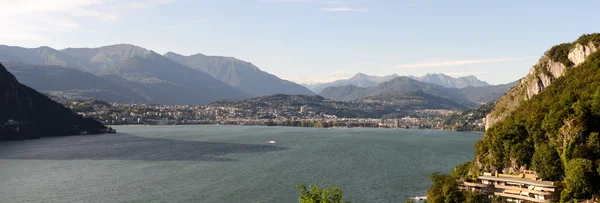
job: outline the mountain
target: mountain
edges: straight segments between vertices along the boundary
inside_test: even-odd
[[[534,170],[540,179],[548,181],[561,181],[562,190],[559,202],[575,202],[574,199],[584,200],[600,193],[600,151],[600,52],[596,51],[600,44],[600,34],[596,33],[582,36],[576,41],[555,46],[545,53],[518,85],[501,98],[488,116],[494,119],[483,137],[475,146],[475,158],[467,168],[472,175],[493,171],[506,174],[521,174],[526,170]]]
[[[9,71],[13,73],[20,82],[37,90],[51,95],[67,97],[73,99],[89,99],[93,98],[111,102],[130,103],[128,102],[145,103],[149,101],[134,90],[118,84],[111,80],[109,76],[99,76],[86,72],[75,69],[56,66],[23,64],[15,62],[6,62],[4,64]]]
[[[319,93],[328,87],[342,86],[347,85],[352,85],[360,87],[371,87],[390,80],[399,76],[396,74],[385,76],[372,76],[361,73],[358,73],[352,77],[348,79],[339,80],[329,83],[309,84],[303,85],[316,93]]]
[[[263,71],[251,63],[240,60],[232,57],[210,56],[199,54],[189,56],[185,56],[171,52],[167,52],[164,56],[178,63],[206,73],[232,87],[239,89],[244,92],[254,96],[261,96],[277,94],[287,94],[296,95],[300,94],[307,95],[313,95],[314,93],[305,87],[289,81],[280,79],[276,76]]]
[[[443,74],[427,74],[421,77],[410,76],[414,79],[423,82],[437,84],[449,88],[455,88],[476,87],[488,86],[490,85],[486,82],[479,80],[477,77],[473,76],[460,77],[456,78]]]
[[[349,85],[334,87],[328,87],[319,94],[326,98],[334,100],[344,100],[342,101],[360,100],[369,97],[390,94],[395,94],[399,92],[406,92],[421,91],[428,94],[453,100],[454,101],[460,104],[470,106],[474,106],[474,104],[468,100],[465,96],[460,93],[458,89],[452,88],[446,88],[439,85],[417,81],[407,77],[396,77],[396,78],[373,87],[358,87],[353,85]]]
[[[376,102],[388,104],[396,106],[401,105],[419,106],[424,109],[467,109],[468,107],[462,104],[460,104],[450,99],[445,98],[425,93],[421,89],[416,91],[402,92],[397,92],[389,94],[385,94],[367,97],[361,100],[363,102]]]
[[[43,46],[38,48],[25,48],[12,46],[0,45],[0,61],[11,61],[30,64],[41,65],[49,65],[61,67],[67,67],[77,69],[84,71],[88,71],[93,72],[95,69],[85,62],[59,51],[52,48]]]
[[[92,119],[87,119],[77,115],[68,109],[36,91],[26,86],[19,83],[15,76],[10,73],[4,66],[0,64],[0,140],[25,139],[36,138],[44,136],[61,136],[78,134],[83,131],[87,133],[101,133],[106,131],[106,127],[102,124]]]
[[[515,81],[510,83],[498,85],[481,86],[479,87],[470,86],[459,89],[460,92],[464,95],[471,101],[478,103],[485,103],[497,100],[506,94],[509,90],[517,85],[519,81]]]
[[[118,45],[107,46],[96,48],[69,48],[62,51],[71,56],[87,62],[92,65],[95,69],[104,74],[114,74],[119,76],[124,79],[112,77],[113,81],[130,88],[142,95],[151,103],[168,104],[204,104],[215,101],[227,99],[242,99],[249,95],[229,86],[207,74],[193,69],[175,62],[161,55],[146,49],[132,45],[122,44]]]
[[[330,87],[348,85],[352,85],[360,87],[370,87],[375,86],[381,83],[389,81],[400,76],[396,74],[385,76],[372,76],[361,73],[359,73],[351,78],[342,80],[338,80],[333,82],[328,83],[310,84],[305,84],[304,86],[318,93],[324,90],[325,88]],[[405,76],[418,81],[440,85],[449,88],[481,87],[490,86],[487,82],[480,80],[474,76],[469,76],[456,78],[442,74],[428,74],[420,77],[414,76]]]
[[[554,46],[543,55],[538,62],[532,67],[527,75],[520,80],[519,84],[508,92],[507,96],[503,97],[497,102],[496,107],[491,113],[486,116],[486,129],[501,121],[508,116],[522,103],[530,99],[552,84],[557,79],[564,75],[568,70],[581,64],[591,55],[596,52],[599,47],[595,42],[600,36],[600,34],[594,34],[590,35],[585,35],[581,37],[576,41],[572,43],[566,43]]]

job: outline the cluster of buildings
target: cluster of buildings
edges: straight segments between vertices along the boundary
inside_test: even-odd
[[[525,171],[525,172],[517,175],[513,175],[493,173],[485,173],[482,175],[477,177],[477,182],[463,182],[461,188],[463,190],[479,193],[483,195],[486,202],[490,202],[493,197],[498,197],[507,202],[524,203],[534,202],[535,203],[547,203],[560,201],[560,195],[563,188],[563,184],[559,182],[546,181],[542,180],[532,171]]]
[[[485,131],[485,125],[486,121],[485,114],[483,115],[478,115],[475,113],[471,112],[463,116],[459,119],[454,122],[453,124],[448,126],[450,130],[457,131],[478,131],[482,132]]]
[[[340,118],[336,115],[327,113],[321,108],[310,105],[260,105],[240,103],[232,104],[222,103],[202,106],[190,105],[163,105],[108,103],[100,101],[91,100],[87,101],[67,101],[65,105],[81,115],[94,118],[108,125],[140,124],[145,125],[174,125],[197,124],[220,124],[243,125],[269,125],[292,126],[304,126],[304,123],[315,122],[322,123],[322,127],[358,127],[381,128],[413,128],[444,129],[443,117],[456,112],[445,110],[417,110],[412,112],[412,116],[399,116],[381,119],[377,118],[356,118],[350,117]],[[340,107],[333,106],[333,111]]]

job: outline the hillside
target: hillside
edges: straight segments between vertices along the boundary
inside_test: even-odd
[[[244,98],[248,95],[229,86],[205,73],[193,69],[177,63],[161,55],[149,50],[136,46],[123,44],[93,48],[69,48],[62,51],[71,56],[87,62],[93,66],[99,72],[105,74],[115,74],[107,79],[114,83],[133,90],[144,98],[150,103],[169,104],[193,104],[198,105],[226,99],[240,99]]]
[[[100,123],[92,119],[87,119],[75,114],[70,110],[32,89],[19,83],[15,77],[0,64],[0,140],[27,139],[52,136],[62,136],[79,134],[84,131],[87,133],[101,133],[105,131],[106,127]]]
[[[144,92],[150,102],[162,104],[191,104],[195,105],[206,104],[214,101],[230,99],[241,99],[246,97],[247,95],[217,80],[206,74],[178,64],[155,53],[151,53],[148,57],[135,56],[120,63],[110,70],[111,73],[118,75],[131,83],[130,84],[135,86],[136,91]]]
[[[385,76],[372,76],[361,73],[359,73],[348,79],[338,80],[330,83],[308,84],[303,85],[317,93],[321,92],[328,87],[332,87],[348,85],[352,85],[360,87],[372,87],[391,80],[400,76],[396,74],[389,75]],[[480,80],[474,76],[460,77],[456,78],[442,74],[427,74],[421,77],[413,76],[405,76],[412,79],[423,82],[428,83],[435,84],[449,88],[481,87],[488,86],[490,85],[486,82]]]
[[[460,93],[458,89],[452,88],[447,88],[437,85],[418,81],[405,77],[397,77],[392,80],[385,82],[373,87],[367,87],[367,88],[348,85],[347,86],[331,87],[327,88],[320,93],[320,95],[326,98],[334,100],[350,101],[355,100],[360,100],[368,97],[392,94],[395,94],[399,92],[408,92],[421,91],[428,94],[452,100],[457,103],[468,106],[474,106],[474,104],[468,100],[465,96]]]
[[[106,77],[102,77],[75,69],[44,65],[34,65],[10,62],[4,64],[8,70],[13,73],[20,82],[39,91],[47,93],[51,95],[62,96],[74,99],[87,99],[94,98],[106,101],[114,102],[127,103],[133,102],[140,103],[144,103],[148,102],[144,97],[133,90],[118,84]]]
[[[363,102],[377,102],[382,103],[393,106],[417,106],[424,109],[467,109],[468,107],[449,99],[437,96],[431,95],[419,90],[420,91],[399,92],[388,94],[379,95],[367,97],[361,100]]]
[[[520,84],[500,100],[492,113],[502,113],[502,120],[496,120],[495,124],[488,128],[483,138],[475,146],[475,165],[470,169],[476,174],[481,171],[500,171],[504,173],[513,173],[528,169],[535,170],[542,179],[562,181],[566,184],[561,196],[561,202],[589,198],[594,194],[598,194],[600,177],[600,53],[593,51],[600,43],[600,34],[583,35],[574,43],[557,45],[544,54],[541,60],[523,80]],[[505,105],[510,101],[512,105]]]
[[[167,52],[164,56],[178,63],[206,73],[216,78],[232,87],[239,89],[244,92],[254,96],[263,96],[275,94],[291,94],[295,95],[299,94],[312,95],[315,93],[300,85],[286,80],[281,79],[276,76],[263,71],[251,63],[230,57],[212,56],[197,54],[189,56],[185,56],[171,52]]]
[[[76,69],[84,71],[88,71],[92,72],[95,71],[93,67],[86,63],[86,62],[70,56],[64,53],[49,47],[29,48],[25,48],[13,46],[0,45],[0,61],[10,61],[29,64],[42,65],[48,65],[62,67],[67,67]]]
[[[476,87],[470,86],[459,89],[460,92],[467,97],[470,101],[480,103],[485,103],[498,100],[499,99],[506,94],[509,90],[517,85],[519,81],[515,81],[510,83],[498,85],[493,85]]]
[[[599,45],[600,38],[600,34],[592,34],[590,35],[582,35],[579,39],[572,43],[566,43],[555,46],[548,50],[532,68],[526,76],[520,80],[519,84],[507,93],[508,96],[503,97],[497,102],[496,107],[491,113],[486,116],[486,129],[503,120],[513,112],[523,102],[528,100],[549,86],[558,78],[564,75],[565,72],[573,67],[576,67],[583,63],[590,55],[596,51]]]
[[[357,74],[350,78],[349,79],[337,80],[333,82],[308,85],[304,85],[314,92],[319,93],[325,89],[329,87],[351,85],[359,87],[370,87],[375,86],[379,84],[393,79],[400,76],[395,74],[384,76],[372,76],[361,73],[357,73]]]

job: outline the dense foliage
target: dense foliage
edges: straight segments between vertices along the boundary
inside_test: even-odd
[[[459,131],[485,131],[485,126],[474,125],[475,121],[479,121],[486,117],[487,114],[491,112],[491,111],[495,105],[494,101],[484,104],[475,109],[470,109],[462,112],[458,114],[453,114],[444,119],[443,124],[448,127],[454,130]]]
[[[523,102],[511,115],[501,122],[488,129],[484,137],[475,145],[476,161],[481,164],[482,170],[509,173],[525,168],[536,169],[541,177],[547,180],[563,180],[567,183],[563,194],[563,198],[588,198],[600,188],[595,184],[586,184],[585,181],[600,182],[597,169],[600,161],[600,139],[597,134],[600,130],[600,51],[589,56],[587,60],[576,68],[568,69],[564,76],[559,78],[550,86],[527,102]],[[566,54],[563,49],[568,45],[562,44],[549,51],[552,57],[562,59]],[[596,38],[599,34],[582,36],[580,40]]]
[[[343,192],[336,186],[330,185],[330,189],[322,188],[317,185],[311,185],[309,191],[305,185],[299,184],[295,186],[301,194],[298,200],[301,203],[343,203]],[[349,201],[344,203],[350,203]]]
[[[433,183],[433,185],[427,192],[427,203],[461,203],[465,202],[472,203],[483,203],[483,196],[473,192],[459,191],[459,182],[456,181],[461,177],[455,176],[458,174],[454,174],[449,175],[437,173],[433,173],[430,177],[430,179]]]
[[[593,34],[585,34],[578,38],[579,39],[572,43],[565,43],[557,45],[551,48],[546,54],[549,57],[556,62],[560,62],[568,67],[575,65],[568,58],[568,54],[571,49],[573,49],[576,44],[587,45],[591,42],[596,48],[600,47],[600,33],[595,33]]]

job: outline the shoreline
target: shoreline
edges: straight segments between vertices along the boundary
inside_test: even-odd
[[[315,127],[305,127],[295,126],[273,125],[256,125],[234,124],[188,124],[166,125],[161,125],[139,124],[122,124],[118,125],[106,125],[110,127],[121,126],[139,126],[137,127],[146,126],[154,126],[158,127],[175,126],[232,126],[255,127],[278,127],[295,128],[318,129],[367,129],[400,130],[428,130],[437,131],[454,132],[467,133],[480,134],[484,134],[484,131],[458,131],[441,129],[433,128],[390,128],[368,127],[338,127],[340,126],[332,127],[321,127],[323,128]]]

